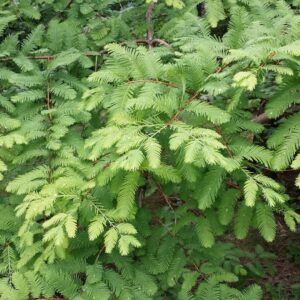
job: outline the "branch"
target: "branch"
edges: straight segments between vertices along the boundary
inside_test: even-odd
[[[149,46],[149,48],[151,48],[153,43],[154,29],[152,20],[153,18],[153,13],[155,4],[156,3],[152,1],[149,5],[147,10],[146,13],[145,19],[146,19],[148,29],[147,30],[147,42]]]
[[[257,123],[265,123],[269,121],[270,120],[265,113],[262,113],[258,115],[253,118],[252,121],[256,122]]]
[[[127,84],[145,83],[153,83],[162,85],[173,88],[180,89],[181,89],[180,87],[175,84],[168,82],[158,80],[150,79],[144,79],[146,80],[140,79],[142,80],[132,80],[127,82]],[[185,90],[186,93],[192,95],[194,95],[195,92],[191,90]]]
[[[252,121],[259,123],[265,123],[271,120],[265,113],[262,113],[253,117]],[[279,117],[286,117],[290,115],[299,111],[300,110],[300,106],[295,105],[291,107],[290,108],[290,109],[284,113],[284,114]]]
[[[169,43],[162,39],[156,38],[152,40],[152,45],[156,43],[171,49],[173,49],[173,47]],[[149,44],[148,40],[146,39],[136,39],[135,42],[138,43],[145,44]]]
[[[170,126],[173,122],[177,121],[180,113],[184,111],[185,111],[189,104],[195,100],[200,94],[199,90],[198,92],[194,93],[187,101],[184,106],[185,107],[181,107],[172,117],[167,123],[165,123],[166,126]]]
[[[162,39],[156,38],[152,40],[152,43],[156,43],[164,46],[168,48],[173,49],[173,48],[169,43]]]
[[[58,56],[54,55],[45,55],[43,56],[27,56],[28,59],[39,60],[47,60],[47,61],[55,59]],[[90,56],[96,56],[96,57],[105,53],[106,52],[104,49],[103,51],[97,52],[88,52],[83,55]],[[4,58],[0,58],[0,62],[10,61],[14,59],[16,57],[6,57]]]
[[[174,215],[174,224],[176,225],[177,222],[176,215],[175,211],[168,197],[164,192],[160,184],[156,182],[155,183],[155,184],[159,192],[169,207],[172,211]]]
[[[105,245],[103,245],[103,247],[99,249],[99,250],[96,256],[94,264],[95,263],[97,263],[101,254],[104,250],[105,249]]]
[[[241,190],[241,187],[237,184],[231,180],[227,180],[226,182],[225,180],[225,183],[228,188],[232,188],[236,189]]]
[[[51,94],[50,79],[51,78],[47,78],[47,95],[46,102],[48,111],[50,111],[51,110],[52,106]],[[51,112],[49,112],[48,117],[51,124],[52,122],[52,117]],[[49,62],[49,59],[48,60]]]

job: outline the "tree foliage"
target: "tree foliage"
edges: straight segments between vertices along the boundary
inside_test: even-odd
[[[277,175],[281,172],[300,169],[300,129],[299,94],[300,20],[297,3],[262,0],[244,1],[196,0],[118,1],[114,0],[62,1],[19,0],[2,2],[0,17],[0,184],[2,198],[0,228],[0,299],[24,300],[32,297],[61,295],[73,300],[102,299],[262,299],[262,290],[257,284],[247,287],[239,283],[247,271],[240,263],[241,254],[232,245],[219,242],[219,237],[232,232],[237,240],[246,238],[250,230],[256,231],[269,243],[276,238],[276,217],[283,216],[287,226],[294,232],[300,219],[293,205],[293,196]],[[295,188],[300,188],[300,174],[295,180]]]

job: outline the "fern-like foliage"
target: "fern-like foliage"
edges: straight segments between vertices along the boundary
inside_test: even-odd
[[[21,1],[1,2],[0,26],[0,189],[2,198],[0,228],[0,299],[22,299],[60,296],[74,300],[106,299],[234,299],[263,300],[262,289],[256,284],[246,287],[244,278],[251,267],[242,265],[239,259],[256,260],[256,255],[236,250],[235,246],[219,241],[220,236],[232,232],[237,240],[246,238],[250,230],[256,230],[265,241],[271,242],[276,239],[277,218],[280,214],[291,231],[296,231],[300,218],[293,206],[295,192],[282,179],[280,171],[295,173],[295,190],[300,187],[300,163],[299,66],[300,46],[299,15],[290,1],[246,0],[228,1],[212,0],[118,1],[114,0],[60,1]]]

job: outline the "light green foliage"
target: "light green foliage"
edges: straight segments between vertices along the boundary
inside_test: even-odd
[[[234,83],[233,86],[236,87],[241,87],[245,88],[250,91],[252,91],[255,87],[257,83],[257,80],[255,74],[252,73],[248,71],[249,72],[238,72],[238,73],[234,75],[233,79]]]
[[[245,288],[245,278],[248,267],[240,264],[241,253],[232,245],[218,242],[220,236],[233,232],[237,240],[246,238],[250,230],[255,230],[269,243],[276,238],[276,217],[281,214],[290,230],[295,231],[300,218],[293,208],[294,193],[288,190],[278,171],[298,170],[300,166],[299,62],[300,50],[300,18],[289,1],[247,0],[226,1],[214,0],[197,1],[193,0],[121,1],[112,0],[62,1],[58,0],[40,1],[5,1],[0,4],[0,161],[1,216],[0,225],[0,299],[18,300],[59,295],[74,300],[107,299],[204,299],[221,300],[234,299],[263,300],[262,289],[256,285]],[[300,175],[296,174],[295,189],[300,187]]]

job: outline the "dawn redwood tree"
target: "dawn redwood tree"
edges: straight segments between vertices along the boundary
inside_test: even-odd
[[[17,0],[2,2],[0,16],[0,131],[1,212],[0,225],[0,299],[22,300],[57,296],[71,300],[139,299],[192,299],[219,300],[235,299],[254,300],[263,299],[263,292],[258,284],[249,284],[252,269],[241,262],[244,256],[253,261],[266,254],[259,247],[254,255],[225,241],[228,236],[232,242],[247,238],[249,231],[258,232],[267,243],[275,240],[277,220],[283,218],[288,229],[295,231],[300,218],[294,206],[300,186],[300,114],[299,110],[300,100],[300,28],[299,1],[239,0],[159,0],[155,1],[91,0]],[[279,175],[289,171],[293,186]]]

